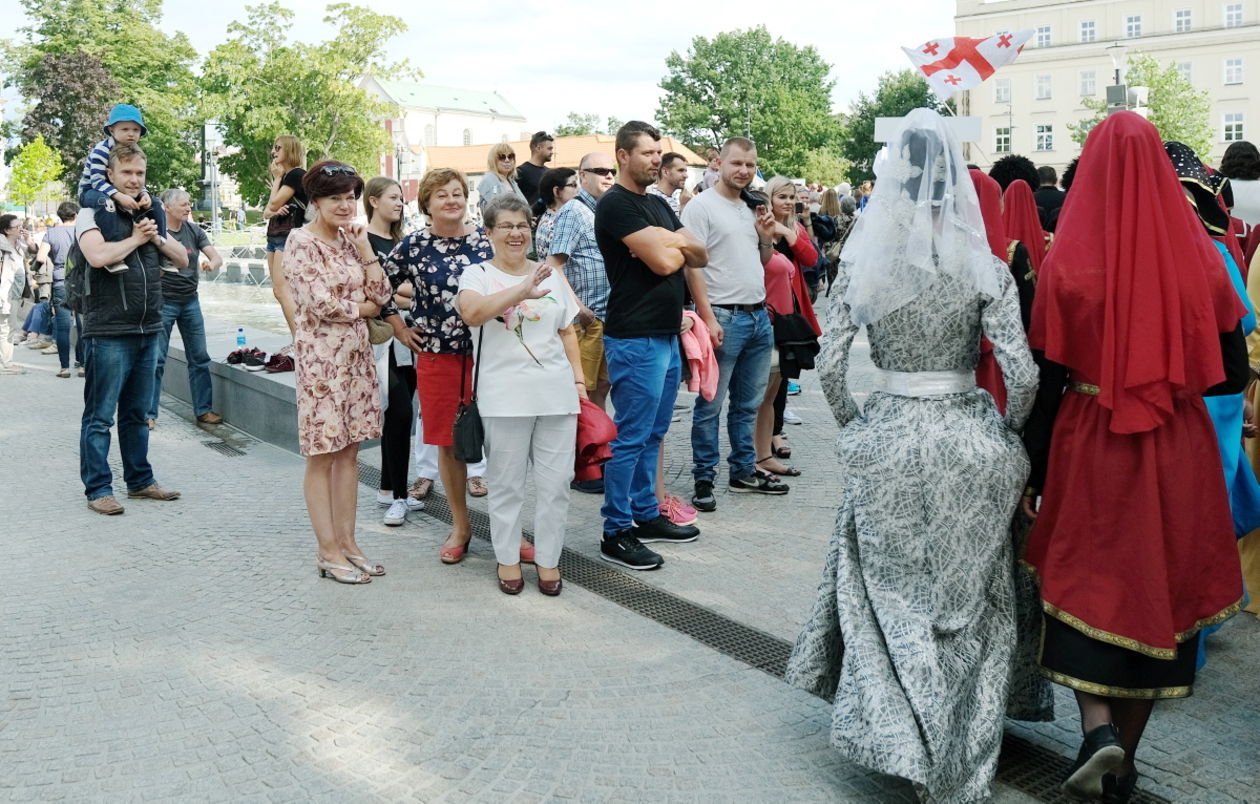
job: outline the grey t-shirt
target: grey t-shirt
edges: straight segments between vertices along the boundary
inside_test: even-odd
[[[75,227],[71,225],[59,225],[48,228],[43,241],[49,246],[49,257],[54,265],[52,275],[55,284],[64,282],[64,263],[75,240]]]
[[[200,253],[203,248],[211,244],[205,232],[198,226],[186,220],[178,231],[168,230],[168,235],[179,241],[185,248],[188,254],[188,266],[184,268],[177,268],[163,255],[160,262],[163,299],[165,302],[185,303],[196,298],[199,278]]]
[[[765,301],[764,269],[760,259],[754,214],[742,200],[729,201],[714,188],[696,195],[683,210],[680,222],[704,244],[708,252],[708,263],[703,271],[710,304],[751,304]]]

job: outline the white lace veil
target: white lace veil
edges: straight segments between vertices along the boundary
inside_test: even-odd
[[[997,298],[1001,290],[977,197],[956,136],[937,112],[922,108],[911,111],[888,146],[888,159],[881,167],[874,190],[839,258],[848,268],[849,282],[845,297],[855,324],[868,325],[917,298],[933,286],[940,272],[959,280],[965,289]]]

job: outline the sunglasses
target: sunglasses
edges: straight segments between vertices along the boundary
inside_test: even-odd
[[[584,172],[592,173],[602,177],[611,176],[615,177],[617,173],[616,169],[599,167],[597,168],[586,168],[581,170]]]
[[[343,175],[357,175],[357,172],[351,167],[347,165],[326,165],[321,168],[321,173],[328,176]]]
[[[500,154],[498,157],[499,160],[504,161],[514,161],[517,157],[513,154]]]

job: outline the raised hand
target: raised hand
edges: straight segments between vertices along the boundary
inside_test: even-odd
[[[543,282],[547,280],[552,273],[552,269],[546,263],[539,263],[527,281],[520,284],[522,291],[522,299],[538,299],[547,295],[550,290],[541,286]]]

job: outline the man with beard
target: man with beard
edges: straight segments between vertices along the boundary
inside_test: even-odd
[[[702,267],[708,259],[704,247],[682,224],[663,199],[647,195],[647,189],[658,177],[661,159],[660,133],[647,123],[632,120],[620,129],[615,140],[619,179],[599,200],[595,213],[596,237],[604,262],[610,287],[605,324],[605,346],[618,436],[611,443],[612,457],[604,466],[605,503],[600,512],[604,518],[601,558],[635,570],[651,570],[663,565],[663,559],[642,543],[695,541],[700,531],[692,525],[678,526],[660,512],[655,489],[656,460],[671,419],[681,373],[678,338],[686,287],[681,269]],[[699,293],[703,296],[703,279],[699,279]]]
[[[728,138],[719,155],[719,178],[712,191],[700,194],[690,201],[683,213],[683,224],[704,242],[710,260],[702,272],[708,298],[696,297],[696,311],[704,320],[717,320],[715,350],[719,368],[717,390],[711,401],[697,396],[691,433],[695,488],[692,504],[700,511],[715,511],[717,503],[712,492],[720,456],[718,419],[728,390],[731,398],[727,417],[729,486],[732,492],[780,495],[788,492],[788,486],[774,477],[757,471],[754,444],[754,422],[768,382],[773,345],[772,327],[765,307],[764,265],[773,253],[774,220],[764,202],[746,192],[757,171],[757,146],[745,137]]]

